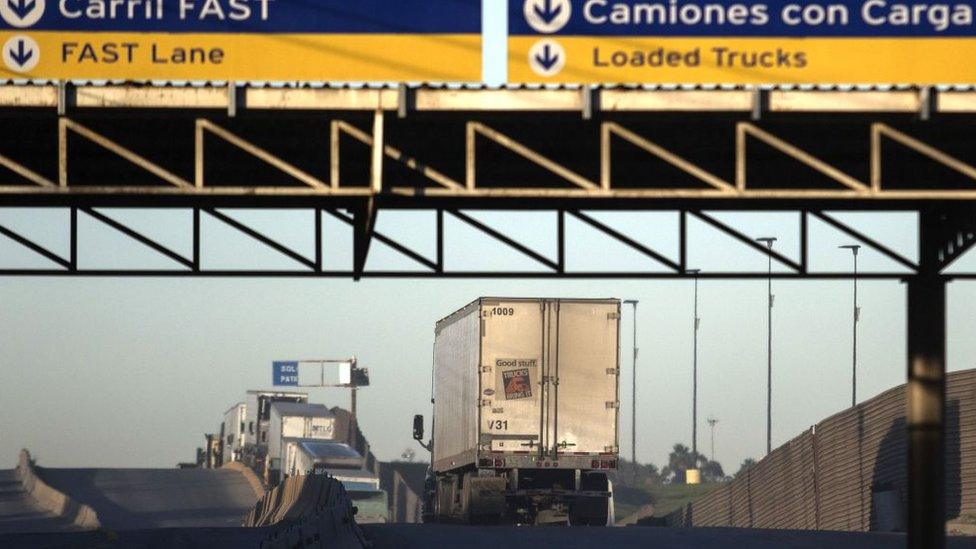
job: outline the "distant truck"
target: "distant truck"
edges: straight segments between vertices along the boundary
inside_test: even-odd
[[[246,430],[244,434],[244,445],[254,445],[258,446],[267,444],[268,429],[270,424],[271,405],[276,402],[308,403],[308,393],[281,391],[268,391],[253,390],[247,391],[245,405]]]
[[[380,489],[380,479],[374,472],[367,469],[365,458],[345,442],[316,440],[300,440],[288,443],[286,475],[307,474],[326,474],[341,482],[357,510],[356,521],[360,524],[389,522],[389,510],[386,491]]]
[[[221,426],[220,435],[222,443],[223,464],[242,460],[244,444],[244,435],[246,431],[246,420],[245,403],[241,402],[236,404],[226,411]]]
[[[332,440],[336,439],[334,414],[325,405],[319,404],[284,402],[272,402],[268,429],[267,452],[268,480],[271,485],[278,484],[283,474],[295,473],[299,442],[306,440]],[[305,473],[304,469],[297,469],[298,472]]]
[[[435,324],[432,441],[423,443],[423,416],[414,418],[414,437],[433,453],[424,501],[424,520],[475,523],[515,522],[524,524],[561,523],[593,525],[613,524],[612,486],[606,474],[618,466],[619,299],[537,299],[481,298]]]
[[[304,403],[308,401],[308,394],[299,392],[250,390],[246,394],[244,410],[245,418],[245,426],[242,432],[243,445],[240,452],[240,458],[243,463],[251,468],[268,482],[269,466],[267,462],[268,438],[268,432],[270,421],[271,405],[276,402]]]

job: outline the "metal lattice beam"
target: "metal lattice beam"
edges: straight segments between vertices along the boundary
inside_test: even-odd
[[[735,135],[727,157],[705,148],[680,154],[644,136],[622,122],[581,122],[572,134],[548,133],[544,123],[527,131],[534,139],[563,140],[568,144],[596,142],[595,147],[566,147],[571,153],[556,158],[539,153],[526,139],[496,130],[485,123],[460,115],[446,125],[465,146],[452,150],[424,145],[424,139],[431,130],[411,120],[386,119],[381,111],[374,112],[371,134],[340,118],[325,119],[330,126],[329,143],[302,141],[298,152],[328,154],[329,173],[320,175],[308,167],[300,166],[209,119],[193,118],[193,146],[173,152],[165,163],[192,164],[192,181],[133,150],[153,145],[158,140],[173,142],[172,130],[154,135],[150,125],[124,145],[66,116],[57,120],[56,156],[35,155],[30,162],[0,145],[0,166],[31,184],[0,181],[0,205],[14,198],[21,203],[38,203],[56,196],[63,204],[94,196],[148,202],[180,197],[201,205],[204,198],[248,199],[253,203],[291,198],[361,198],[389,196],[416,202],[416,207],[429,207],[434,200],[463,200],[480,201],[527,200],[551,203],[558,200],[681,201],[694,208],[694,203],[797,201],[817,200],[864,205],[886,202],[902,208],[914,201],[976,201],[976,184],[969,188],[934,180],[920,182],[916,188],[887,187],[881,175],[898,171],[881,152],[883,139],[890,139],[920,154],[926,160],[976,181],[976,169],[970,161],[945,153],[937,143],[928,143],[879,121],[869,124],[868,157],[855,164],[846,152],[840,157],[811,152],[778,134],[783,129],[761,128],[757,123],[738,121],[724,129]],[[774,188],[761,188],[747,183],[752,156],[747,145],[752,138],[838,184],[836,189],[784,182]],[[148,180],[73,184],[72,172],[96,161],[68,147],[69,132],[91,142],[170,185],[159,185]],[[204,174],[225,167],[231,160],[206,154],[204,136],[208,134],[226,142],[291,179],[288,183],[254,186],[247,180],[221,181],[219,186],[204,182]],[[491,169],[511,172],[502,186],[479,184],[476,140],[479,136],[497,144],[569,184],[562,187],[537,185],[512,164],[494,165]],[[614,137],[624,140],[706,186],[654,187],[652,174],[648,174],[649,186],[620,185],[613,174],[643,169],[639,159],[619,158],[610,143]],[[354,186],[340,184],[342,165],[353,166],[358,155],[338,145],[344,135],[368,147],[368,185]],[[423,177],[432,187],[404,186],[384,172],[384,160],[390,160]],[[385,136],[402,124],[409,129],[408,136],[417,152],[410,155],[385,142]],[[848,173],[848,169],[869,165],[869,185]],[[51,162],[57,183],[29,164],[36,165]],[[724,170],[734,176],[734,185],[714,170]],[[715,158],[730,158],[733,163],[723,167]],[[598,183],[585,174],[591,165]],[[438,167],[462,165],[462,172]]]
[[[810,272],[808,265],[810,245],[806,219],[811,216],[861,242],[875,252],[909,269],[909,274],[902,271],[861,272],[857,276],[869,279],[902,279],[919,271],[916,264],[868,235],[819,210],[799,210],[796,228],[799,233],[800,261],[795,260],[755,242],[752,237],[719,220],[713,214],[695,210],[680,210],[673,235],[677,239],[679,256],[676,260],[586,212],[574,209],[556,210],[555,223],[538,229],[552,230],[557,240],[557,256],[554,260],[462,211],[438,209],[431,213],[436,216],[435,244],[436,258],[432,259],[401,243],[396,235],[375,231],[375,220],[385,210],[377,209],[369,214],[364,206],[345,213],[329,208],[312,209],[315,250],[303,252],[288,247],[266,234],[214,208],[192,208],[192,223],[188,229],[192,235],[193,256],[187,257],[169,248],[157,240],[124,224],[93,207],[70,208],[70,221],[67,228],[70,251],[67,259],[51,251],[26,234],[0,225],[0,234],[58,265],[50,269],[6,267],[0,270],[0,275],[161,276],[277,277],[290,276],[413,278],[439,277],[454,278],[496,277],[501,278],[678,278],[690,276],[687,270],[688,243],[687,216],[692,217],[789,268],[788,272],[773,272],[774,278],[846,278],[852,274],[844,272]],[[96,266],[78,269],[78,247],[91,244],[79,241],[77,218],[79,211],[128,238],[174,261],[185,269],[100,269]],[[445,212],[487,237],[496,240],[545,267],[544,271],[515,271],[511,270],[473,271],[458,267],[453,270],[445,269]],[[241,234],[295,262],[299,266],[293,269],[253,269],[243,265],[239,270],[203,269],[201,265],[201,211]],[[611,268],[585,271],[568,269],[565,259],[567,250],[578,244],[566,238],[564,221],[567,214],[616,242],[664,266],[666,271],[641,270],[620,272]],[[943,274],[963,254],[976,248],[976,232],[972,223],[975,216],[964,212],[942,217],[943,248],[938,255]],[[323,211],[353,229],[353,269],[338,268],[323,261]],[[366,266],[369,250],[363,248],[364,242],[375,239],[423,267],[418,270],[367,270]],[[697,276],[705,278],[765,278],[767,271],[732,272],[719,268],[700,272]],[[976,278],[974,273],[951,273],[952,278]]]

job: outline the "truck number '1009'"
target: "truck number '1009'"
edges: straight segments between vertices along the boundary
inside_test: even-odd
[[[490,430],[508,430],[507,420],[489,420],[488,425]]]
[[[514,316],[515,310],[511,307],[492,307],[485,310],[485,316],[489,317],[498,316]]]

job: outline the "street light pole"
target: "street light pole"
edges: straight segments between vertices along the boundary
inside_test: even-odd
[[[857,364],[857,328],[859,320],[859,312],[857,287],[858,263],[857,259],[860,245],[846,245],[838,247],[842,249],[851,249],[853,256],[853,311],[852,366],[852,407],[856,406]]]
[[[767,454],[771,453],[771,423],[772,395],[771,380],[772,382],[772,361],[771,357],[772,349],[772,313],[774,298],[771,287],[771,268],[772,254],[768,252],[768,294],[767,329]],[[757,241],[766,244],[768,250],[771,252],[773,245],[777,238],[773,237],[757,238]]]
[[[717,461],[715,454],[714,445],[714,434],[715,426],[719,421],[718,419],[710,416],[707,420],[710,427],[711,443],[711,453],[709,457],[709,461]]]
[[[636,433],[637,429],[636,416],[636,364],[638,352],[637,339],[637,328],[636,311],[639,300],[625,300],[624,303],[632,305],[633,309],[633,344],[632,367],[632,462],[634,479],[636,482],[637,474],[636,445]]]
[[[693,338],[693,392],[692,429],[692,453],[696,461],[698,457],[697,446],[697,379],[698,345],[698,334],[700,322],[698,314],[698,275],[701,269],[691,269],[686,272],[694,275],[694,315]]]

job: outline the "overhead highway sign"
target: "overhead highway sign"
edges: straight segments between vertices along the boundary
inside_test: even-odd
[[[272,0],[5,0],[0,3],[0,43],[3,47],[0,78],[167,80],[380,81],[479,81],[481,77],[481,3],[444,0],[315,0],[307,2]]]
[[[297,387],[299,384],[298,370],[299,364],[297,361],[273,361],[273,385],[278,386],[293,386]]]
[[[969,61],[976,55],[976,6],[971,2],[924,3],[913,1],[871,0],[821,0],[797,2],[733,0],[512,0],[509,5],[509,81],[519,83],[570,83],[779,84],[968,84],[976,82],[976,66]]]

